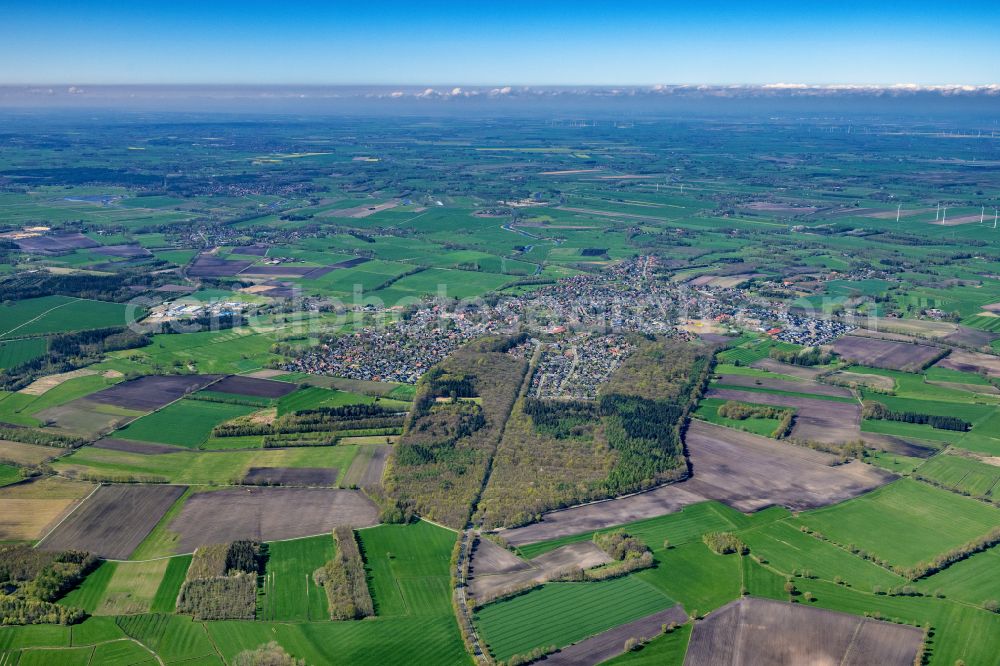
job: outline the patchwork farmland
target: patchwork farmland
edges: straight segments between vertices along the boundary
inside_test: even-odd
[[[54,121],[7,117],[0,156],[0,664],[136,664],[397,664],[614,664],[865,663],[994,666],[999,652],[1000,406],[1000,238],[976,220],[996,188],[997,146],[976,116],[845,120],[849,114],[760,114],[750,105],[734,117],[668,119],[652,113],[571,123],[529,114],[516,118],[321,116],[104,118],[95,113],[83,133]],[[454,95],[449,109],[501,100]],[[502,98],[512,109],[528,99],[515,90]],[[935,216],[947,200],[951,225]],[[899,90],[883,102],[917,99]]]

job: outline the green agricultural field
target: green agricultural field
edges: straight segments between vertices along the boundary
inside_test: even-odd
[[[122,562],[118,564],[106,587],[102,601],[94,611],[94,615],[128,615],[148,612],[160,586],[169,563],[168,559],[158,559],[140,562]]]
[[[192,555],[181,555],[170,558],[165,571],[151,603],[150,611],[156,613],[171,613],[175,610],[177,597],[184,580],[192,559]],[[178,501],[177,506],[182,505]]]
[[[603,663],[603,666],[683,666],[685,656],[693,625],[689,622],[670,633],[656,637],[649,643],[637,650],[623,654]]]
[[[1000,523],[1000,510],[971,499],[909,479],[902,479],[872,492],[840,504],[803,513],[791,521],[796,525],[805,525],[844,546],[852,544],[897,566],[909,567],[981,536]]]
[[[696,417],[712,423],[750,432],[767,437],[771,436],[777,428],[780,421],[775,418],[749,418],[741,420],[722,417],[718,413],[718,409],[729,400],[714,398],[702,399],[694,413]]]
[[[951,666],[960,660],[969,665],[994,663],[996,654],[1000,653],[1000,615],[949,599],[878,595],[821,580],[800,581],[796,583],[800,591],[809,592],[815,597],[815,606],[858,615],[878,613],[884,619],[897,620],[918,626],[928,624],[935,630],[930,663]],[[771,576],[772,584],[764,584],[764,578],[755,575],[750,594],[788,601],[788,596],[782,589],[784,578]]]
[[[71,455],[55,462],[53,466],[62,473],[106,480],[124,479],[130,476],[151,478],[179,484],[217,484],[239,482],[251,467],[332,467],[346,471],[357,452],[357,446],[306,447],[296,448],[219,451],[186,451],[157,455],[147,455],[96,448],[87,446],[77,450]]]
[[[878,450],[869,450],[865,452],[864,459],[865,462],[881,468],[886,469],[900,475],[908,475],[925,462],[924,458],[906,456]]]
[[[38,298],[22,300],[0,306],[0,338],[13,338],[32,337],[45,334],[122,326],[126,324],[127,307],[123,304],[59,296],[47,296]],[[137,317],[143,313],[137,312]]]
[[[961,322],[964,325],[982,330],[996,333],[1000,331],[1000,317],[988,315],[975,315],[964,318]]]
[[[314,409],[320,407],[337,407],[352,404],[370,404],[374,402],[374,397],[332,389],[316,387],[308,387],[289,394],[279,399],[277,404],[279,416],[301,410]]]
[[[774,509],[758,513],[751,519],[726,505],[716,502],[706,502],[685,507],[680,511],[662,516],[629,523],[622,526],[626,531],[638,537],[652,547],[659,547],[666,539],[675,545],[699,539],[703,533],[714,531],[728,531],[750,524],[755,520],[775,519],[788,513],[784,510]],[[529,544],[519,547],[518,551],[521,556],[529,559],[569,543],[591,540],[595,531],[547,541]],[[610,528],[601,532],[618,528]]]
[[[59,601],[60,604],[72,607],[81,608],[91,614],[100,606],[105,596],[108,586],[116,571],[118,563],[105,561],[100,564],[95,570],[91,572],[79,586],[68,593]]]
[[[89,375],[74,378],[66,381],[40,395],[33,395],[19,392],[13,393],[0,392],[0,421],[21,425],[38,426],[45,415],[38,414],[49,408],[60,406],[108,387],[121,380],[109,379],[99,375]],[[102,405],[88,410],[91,415],[98,413],[110,414],[116,413],[122,416],[138,415],[138,413],[110,406]],[[66,426],[61,421],[59,425]]]
[[[21,480],[22,478],[18,467],[0,462],[0,487],[12,484]]]
[[[1000,477],[1000,467],[983,463],[973,459],[952,455],[940,455],[930,459],[917,470],[918,477],[928,479],[936,484],[961,493],[979,497],[995,498]]]
[[[713,553],[700,539],[663,549],[663,543],[647,543],[653,549],[656,565],[652,568],[633,574],[637,578],[646,582],[683,605],[690,611],[709,612],[737,598],[740,593],[740,557],[736,555],[720,555]]]
[[[405,615],[424,615],[429,616],[450,613],[449,569],[450,551],[456,537],[454,533],[421,521],[411,528],[389,525],[361,530],[357,532],[369,572],[369,584],[378,617]],[[432,560],[427,556],[429,552],[443,553],[447,549],[448,559]]]
[[[672,606],[676,601],[634,575],[607,581],[576,583],[550,583],[526,594],[492,603],[478,610],[475,616],[477,626],[483,639],[497,659],[506,660],[514,655],[527,653],[536,647],[563,646]]]
[[[905,584],[903,578],[875,564],[856,556],[837,546],[804,533],[786,519],[741,531],[738,535],[750,546],[752,555],[766,559],[770,566],[789,574],[796,571],[833,582],[838,577],[859,590],[869,590],[876,586],[887,588]]]
[[[215,426],[234,418],[252,413],[255,408],[243,405],[195,400],[182,399],[144,417],[115,432],[114,436],[118,438],[168,444],[192,448],[196,448],[207,440]]]
[[[334,544],[331,534],[268,544],[268,556],[261,594],[258,599],[257,619],[296,622],[303,622],[325,620],[329,617],[325,590],[313,582],[313,573],[334,556]]]
[[[12,368],[45,355],[47,348],[47,341],[43,338],[27,338],[0,342],[0,369]]]
[[[241,650],[275,640],[293,655],[311,664],[342,663],[376,666],[392,663],[404,654],[408,663],[431,666],[469,663],[451,607],[449,560],[456,534],[422,521],[411,525],[386,525],[360,530],[358,534],[369,570],[369,585],[376,603],[377,617],[362,621],[293,623],[251,622],[214,622],[205,624],[215,644],[229,662]]]
[[[390,307],[407,300],[411,302],[424,296],[435,296],[442,293],[449,298],[467,298],[482,295],[511,281],[512,277],[491,273],[453,270],[449,269],[431,268],[412,275],[406,276],[396,281],[389,287],[366,294],[367,300],[376,299]]]
[[[929,381],[986,386],[992,386],[986,378],[979,374],[968,372],[963,372],[937,366],[933,366],[924,371],[925,378]]]
[[[261,368],[269,361],[276,358],[270,351],[275,341],[271,334],[243,328],[238,329],[192,333],[156,335],[150,344],[143,348],[111,353],[111,358],[135,358],[149,368],[146,373],[158,373],[158,368],[164,372],[172,367],[193,367],[202,374],[247,372]]]
[[[925,594],[942,594],[949,599],[954,599],[979,606],[988,601],[1000,601],[1000,578],[996,575],[1000,567],[1000,545],[956,563],[944,570],[917,582],[916,586]]]
[[[928,381],[969,383],[988,386],[989,384],[985,379],[978,375],[931,367],[924,375],[862,366],[851,366],[846,371],[888,377],[895,381],[895,396],[885,396],[871,392],[865,392],[865,398],[886,403],[907,404],[897,399],[909,399],[923,401],[972,404],[976,396],[967,391],[929,383]],[[980,398],[984,401],[988,399],[996,405],[998,398]]]

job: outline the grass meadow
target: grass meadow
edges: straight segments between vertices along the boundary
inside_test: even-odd
[[[854,545],[878,556],[896,566],[907,567],[929,559],[986,533],[1000,522],[1000,510],[971,499],[909,479],[901,479],[877,490],[840,504],[802,513],[791,522],[796,525],[805,525],[842,545]]]

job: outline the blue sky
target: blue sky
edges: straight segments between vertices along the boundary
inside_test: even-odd
[[[198,1],[64,2],[7,0],[0,21],[0,83],[140,83],[524,85],[641,85],[661,83],[738,83],[989,84],[1000,80],[1000,2],[851,2],[803,0],[796,2],[627,2],[523,2],[518,0],[447,2],[312,2]]]

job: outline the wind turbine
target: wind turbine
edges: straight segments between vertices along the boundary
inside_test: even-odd
[[[982,224],[984,220],[984,216],[985,206],[982,206],[981,209],[981,217],[980,224]]]
[[[896,223],[898,224],[900,219],[901,207],[901,203],[899,203],[897,209]]]
[[[935,221],[939,221],[940,215],[940,210],[941,206],[940,205],[940,201],[939,203],[938,201],[937,206]]]
[[[943,210],[943,215],[941,221],[943,225],[946,221],[947,211],[947,206],[945,206]]]
[[[997,225],[998,213],[997,209],[995,209],[995,215],[993,229],[997,229]]]

